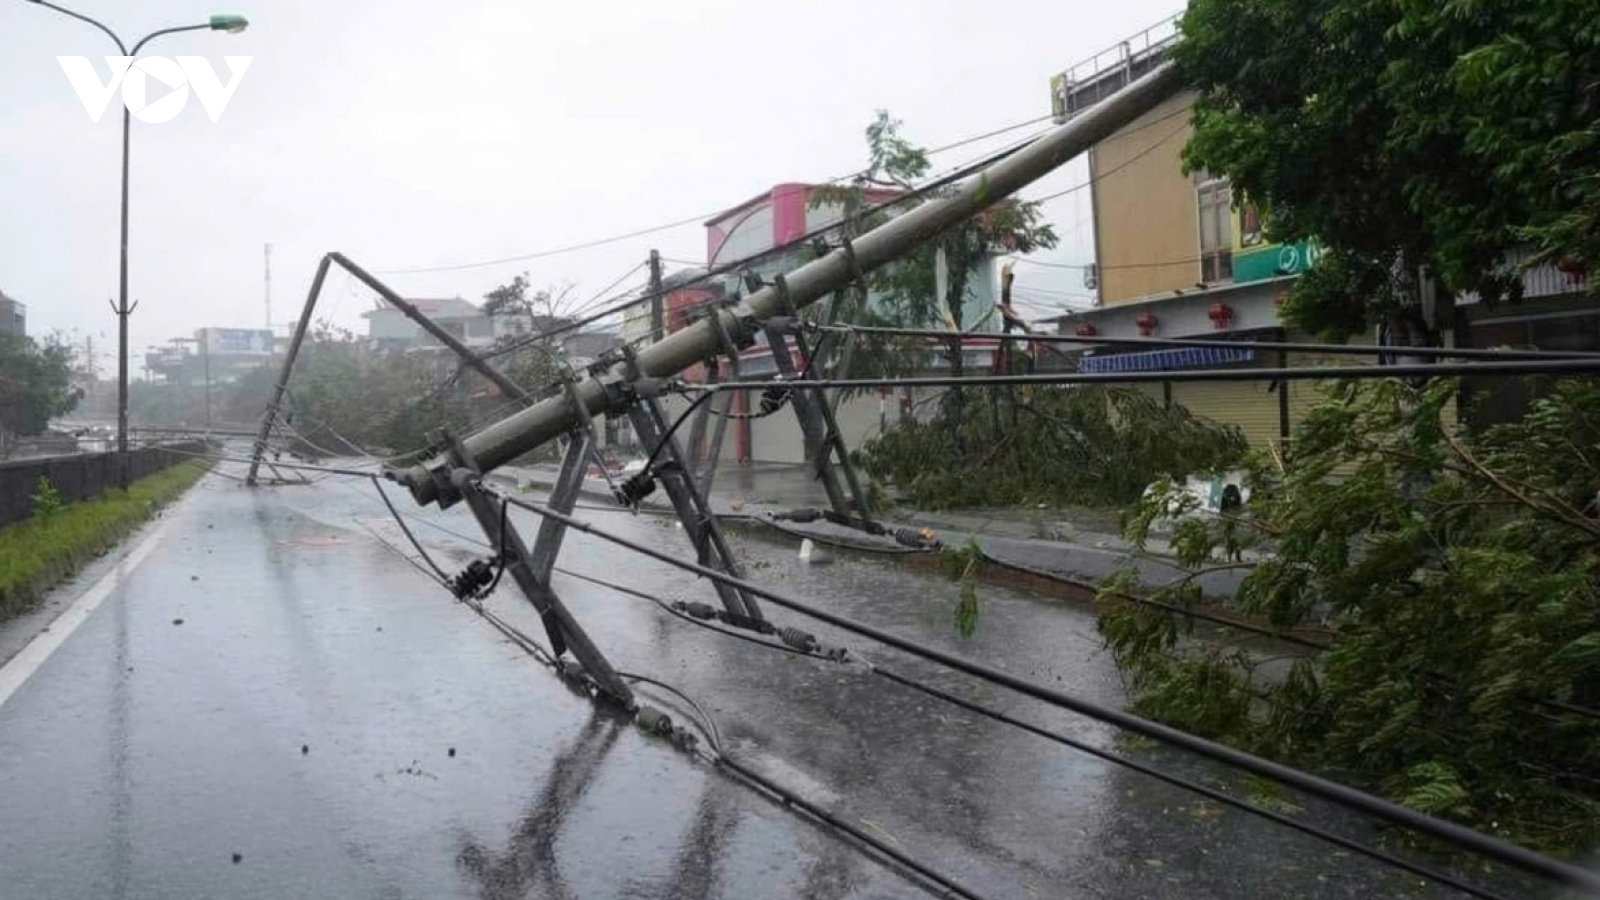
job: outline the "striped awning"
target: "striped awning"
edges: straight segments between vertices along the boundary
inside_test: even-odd
[[[1238,348],[1185,347],[1143,352],[1086,356],[1080,360],[1080,371],[1088,373],[1119,373],[1202,368],[1252,361],[1257,357],[1255,348],[1242,347]]]

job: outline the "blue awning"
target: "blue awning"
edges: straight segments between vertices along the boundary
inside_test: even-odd
[[[1208,348],[1184,347],[1144,352],[1085,356],[1080,361],[1080,371],[1088,373],[1118,373],[1203,368],[1252,361],[1256,358],[1255,348]]]

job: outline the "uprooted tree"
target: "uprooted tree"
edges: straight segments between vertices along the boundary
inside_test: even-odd
[[[1132,502],[1155,478],[1227,467],[1241,459],[1247,446],[1238,429],[1218,425],[1162,403],[1141,390],[1116,388],[966,389],[956,386],[942,395],[942,414],[927,421],[911,415],[864,447],[860,458],[869,475],[890,482],[918,506],[933,508],[1046,504],[1120,505]],[[909,256],[868,276],[871,301],[845,314],[850,321],[868,326],[949,330],[950,341],[864,334],[847,377],[896,377],[926,372],[935,358],[943,357],[948,375],[966,376],[966,348],[957,336],[971,333],[985,321],[968,321],[977,277],[986,261],[1001,253],[1025,253],[1057,246],[1057,236],[1034,202],[1007,201],[930,239]],[[881,110],[867,130],[869,166],[846,184],[816,191],[812,206],[838,205],[848,228],[871,227],[893,215],[896,197],[910,192],[929,169],[927,153],[901,136],[900,122]]]
[[[875,478],[891,483],[916,506],[933,509],[982,506],[1049,505],[1125,506],[1137,500],[1148,485],[1162,478],[1227,468],[1243,461],[1248,446],[1240,429],[1194,416],[1180,405],[1169,405],[1139,388],[1080,386],[985,390],[965,407],[958,434],[953,434],[945,421],[924,422],[911,418],[866,444],[860,455],[864,469]],[[1001,427],[994,428],[997,411]]]
[[[1140,589],[1130,571],[1104,585],[1100,628],[1128,675],[1135,710],[1171,724],[1304,767],[1345,772],[1408,804],[1541,849],[1560,852],[1592,846],[1600,832],[1600,616],[1600,386],[1590,381],[1555,382],[1524,420],[1471,435],[1459,432],[1447,412],[1457,384],[1443,378],[1422,388],[1396,380],[1338,384],[1297,430],[1293,464],[1286,470],[1260,469],[1247,507],[1227,518],[1189,516],[1195,501],[1168,485],[1143,500],[1129,533],[1142,542],[1157,521],[1176,522],[1171,540],[1183,563],[1201,572],[1255,546],[1264,554],[1228,603],[1279,630],[1310,627],[1327,643],[1324,650],[1271,659],[1250,635],[1222,633],[1191,641],[1194,621],[1170,610],[1206,604],[1195,579],[1187,576],[1152,593],[1167,609],[1128,598]]]
[[[1600,590],[1597,586],[1600,390],[1591,382],[1539,383],[1533,408],[1523,420],[1470,434],[1449,420],[1458,385],[1442,380],[1424,385],[1389,381],[1337,385],[1297,430],[1287,465],[1259,466],[1250,503],[1235,515],[1196,519],[1192,499],[1170,486],[1145,499],[1129,530],[1138,540],[1163,521],[1182,560],[1200,572],[1256,547],[1263,555],[1232,598],[1202,598],[1194,576],[1154,589],[1154,599],[1179,608],[1219,600],[1278,629],[1313,628],[1328,646],[1299,658],[1274,658],[1241,637],[1190,640],[1191,619],[1127,598],[1140,589],[1128,574],[1104,587],[1101,630],[1129,674],[1134,706],[1150,716],[1299,765],[1347,773],[1413,806],[1552,852],[1590,847],[1600,832]],[[1590,7],[1574,2],[1396,4],[1357,0],[1194,0],[1184,16],[1175,60],[1199,93],[1187,164],[1230,180],[1235,190],[1264,207],[1274,240],[1316,239],[1326,248],[1316,267],[1292,287],[1284,316],[1305,330],[1340,338],[1379,324],[1398,345],[1434,342],[1437,326],[1420,300],[1424,271],[1447,292],[1475,291],[1488,303],[1518,297],[1520,266],[1547,261],[1582,272],[1600,257],[1600,38]]]

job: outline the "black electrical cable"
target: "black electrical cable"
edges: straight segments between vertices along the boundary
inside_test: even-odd
[[[982,900],[981,894],[923,864],[845,819],[785,788],[743,763],[725,755],[718,758],[719,765],[734,772],[749,783],[761,788],[775,797],[786,806],[800,810],[833,828],[843,832],[951,894],[970,900]]]
[[[787,387],[810,390],[829,390],[884,387],[898,388],[1038,386],[1090,384],[1221,382],[1415,378],[1485,375],[1574,375],[1600,373],[1600,356],[1590,358],[1470,363],[1326,366],[1101,373],[1064,372],[1026,375],[938,376],[893,378],[831,379],[781,382]],[[760,391],[776,381],[721,382],[698,387],[704,391]],[[1403,354],[1404,350],[1389,348],[1390,353]]]
[[[493,579],[480,596],[487,596],[492,594],[498,586],[508,566],[507,545],[509,502],[502,497],[500,506],[498,550],[496,556],[498,565]]]
[[[379,477],[369,475],[378,494],[396,522],[409,541],[429,567],[438,577],[442,583],[448,583],[451,579],[444,570],[436,564],[421,543],[412,532],[401,515],[388,496]]]
[[[880,854],[890,862],[937,886],[947,895],[952,894],[970,900],[982,900],[982,895],[920,862],[884,841],[775,782],[729,755],[726,750],[714,718],[688,694],[664,681],[618,670],[618,676],[655,686],[667,691],[687,704],[699,717],[698,728],[705,736],[713,752],[711,759],[714,765],[732,772],[740,780],[769,794],[783,806],[800,811],[864,844],[868,850]]]
[[[975,893],[897,849],[817,806],[798,794],[775,783],[728,756],[723,749],[719,730],[708,712],[684,692],[666,682],[632,673],[617,671],[618,676],[654,685],[670,692],[680,698],[699,714],[704,721],[702,729],[715,752],[714,763],[736,772],[749,783],[756,784],[780,800],[783,806],[799,809],[862,842],[897,865],[947,890],[970,900],[983,900],[982,896]],[[469,597],[461,601],[519,647],[549,667],[559,669],[559,663],[538,641],[486,608],[478,599]]]
[[[1014,154],[1038,138],[1031,139],[960,167],[947,174],[883,202],[865,208],[859,212],[856,218],[866,217],[918,199]],[[693,278],[675,283],[670,290],[677,291],[741,269],[814,241],[844,227],[848,219],[813,229],[783,244],[709,268],[706,272]],[[666,288],[658,292],[649,292],[554,329],[548,330],[481,355],[485,360],[517,350],[526,345],[586,326],[632,307],[652,300],[669,292]],[[714,298],[690,305],[688,310],[722,302]]]
[[[316,472],[368,479],[377,477],[373,471],[349,469],[334,467],[261,460],[261,464],[276,468]],[[207,454],[178,450],[174,448],[166,448],[168,452],[191,457],[213,459],[219,462],[230,462],[244,464],[253,463],[253,459],[216,454]]]
[[[659,598],[644,592],[619,584],[579,573],[557,566],[554,571],[622,594],[651,602],[663,611],[688,623],[725,636],[789,654],[827,661],[835,661],[824,655],[806,651],[780,643],[762,640],[752,635],[719,627],[690,615]]]
[[[1484,359],[1504,361],[1545,359],[1556,360],[1600,358],[1600,353],[1584,352],[1437,347],[1401,347],[1393,346],[1185,338],[1148,338],[1085,336],[1027,333],[1006,335],[998,332],[955,332],[930,329],[843,325],[811,325],[811,330],[841,333],[875,334],[889,336],[992,341],[1006,340],[1020,342],[1164,348],[1243,349],[1284,351],[1333,355],[1378,356],[1398,355],[1437,358]]]
[[[1000,722],[1005,723],[1088,754],[1331,843],[1459,891],[1490,900],[1505,900],[1500,895],[1461,881],[1454,877],[1237,799],[1222,792],[1066,737],[972,702],[878,666],[869,667],[874,674]],[[699,717],[716,761],[768,790],[782,794],[782,789],[728,757],[715,719],[688,694],[666,682],[643,675],[619,670],[617,676],[664,689],[687,704]],[[658,598],[627,587],[577,573],[558,569],[567,575],[623,593],[647,599],[668,612],[722,634],[750,641],[766,647],[793,653],[801,652],[779,644],[767,643],[701,623],[677,612]],[[543,648],[529,636],[473,601],[474,610],[524,649],[538,657]],[[906,857],[896,861],[950,889],[966,893],[959,885]],[[509,500],[502,498],[500,527],[503,545]],[[808,813],[820,813],[798,798],[788,797],[786,802],[796,802]],[[412,534],[396,512],[395,518],[409,538]],[[844,829],[858,839],[865,837],[850,826]],[[426,561],[428,555],[412,537],[412,541]],[[824,818],[831,826],[849,825]],[[874,848],[882,850],[875,838],[870,842]],[[420,570],[420,564],[400,554]]]
[[[1449,821],[1441,820],[1356,789],[1134,715],[1106,705],[1076,697],[855,620],[816,607],[767,588],[647,546],[639,542],[595,528],[591,524],[541,505],[511,498],[513,504],[609,542],[673,566],[738,588],[798,613],[1045,702],[1283,784],[1538,875],[1592,891],[1600,891],[1600,875]]]
[[[720,209],[711,212],[606,238],[602,238],[554,249],[472,263],[380,270],[373,273],[380,275],[415,274],[438,272],[459,271],[534,260],[607,245],[688,225],[700,223],[724,211]],[[930,156],[999,136],[1051,119],[1054,116],[1041,116],[924,151]],[[858,170],[847,175],[829,179],[830,184],[858,177],[868,170]],[[1156,123],[1148,123],[1130,130],[1135,131]],[[1173,113],[1156,121],[1161,121],[1179,113]]]
[[[712,748],[718,756],[724,755],[725,751],[720,732],[713,717],[697,702],[686,693],[669,683],[650,677],[625,671],[617,670],[615,675],[628,680],[652,685],[667,691],[687,704],[702,720],[702,729],[705,733]]]
[[[873,674],[977,714],[1018,728],[1038,736],[1250,814],[1414,874],[1444,886],[1488,900],[1509,900],[1504,896],[1460,880],[1449,874],[1411,861],[1256,805],[1195,781],[1164,772],[1154,767],[1038,726],[881,667],[871,666]]]
[[[405,553],[402,549],[385,539],[369,526],[362,524],[368,533],[377,541],[430,580],[435,582],[448,589],[450,585],[445,581],[440,579],[419,561]]]
[[[1092,745],[1040,727],[949,693],[874,664],[867,666],[873,674],[922,692],[975,713],[1018,728],[1108,762],[1140,773],[1231,807],[1328,842],[1451,888],[1489,900],[1507,900],[1500,895],[1462,881],[1450,875],[1340,836],[1317,827],[1260,807],[1194,781],[1166,773],[1146,764],[1103,750]],[[644,592],[576,573],[565,572],[574,577],[623,593],[649,600],[669,612],[677,613],[662,601]],[[619,671],[618,675],[652,683],[677,695],[697,711],[714,732],[715,721],[689,697],[668,684]],[[783,645],[768,643],[707,625],[708,629],[770,648],[795,653],[799,652]],[[722,755],[720,735],[712,739],[712,748]]]
[[[616,494],[619,503],[636,507],[640,501],[654,489],[654,466],[661,452],[668,446],[674,434],[698,407],[709,401],[714,395],[709,391],[695,398],[659,437],[640,471],[625,481]]]
[[[1153,607],[1172,613],[1216,624],[1223,627],[1260,635],[1276,640],[1319,651],[1330,649],[1328,643],[1307,638],[1285,631],[1279,631],[1245,622],[1229,619],[1123,591],[1109,591],[1110,597]],[[1090,582],[1002,560],[984,550],[983,560],[996,566],[1042,579],[1096,593],[1103,589]],[[1600,711],[1585,707],[1546,698],[1528,697],[1526,702],[1600,721]],[[1442,676],[1435,676],[1446,682],[1450,681]]]

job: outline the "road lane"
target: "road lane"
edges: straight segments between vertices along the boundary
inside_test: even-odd
[[[171,512],[171,532],[0,711],[0,897],[919,897],[922,890],[834,837],[674,750],[606,719],[386,546],[406,541],[366,481],[344,478],[252,491],[213,476]],[[558,573],[554,586],[617,667],[665,679],[691,694],[716,717],[730,752],[769,776],[990,897],[1226,898],[1451,896],[1321,843],[873,677],[863,669],[772,652],[692,627],[639,600]],[[886,560],[845,557],[826,567],[799,564],[793,544],[732,536],[751,576],[844,614],[1108,703],[1122,700],[1122,682],[1096,637],[1091,609],[986,586],[977,634],[962,639],[952,625],[953,585]],[[1230,773],[1173,752],[1121,742],[1111,729],[818,626],[819,636],[1032,722],[1247,796],[1251,789]],[[666,599],[712,599],[705,581],[576,533],[564,545],[561,567],[649,590]],[[467,512],[400,505],[426,546],[452,572],[487,553]],[[655,545],[687,550],[683,531],[662,518],[587,510],[598,523]],[[1271,802],[1303,806],[1305,818],[1367,841],[1379,837],[1372,825],[1291,795]],[[544,633],[532,609],[507,581],[487,605],[535,637]],[[512,518],[531,535],[535,517],[516,511]],[[811,625],[775,610],[782,624]]]
[[[0,897],[176,898],[638,896],[804,896],[922,896],[920,891],[819,831],[663,744],[604,717],[356,527],[331,528],[285,501],[317,503],[317,488],[251,492],[210,477],[170,512],[169,532],[0,710]],[[802,893],[817,871],[838,873],[834,892]]]

